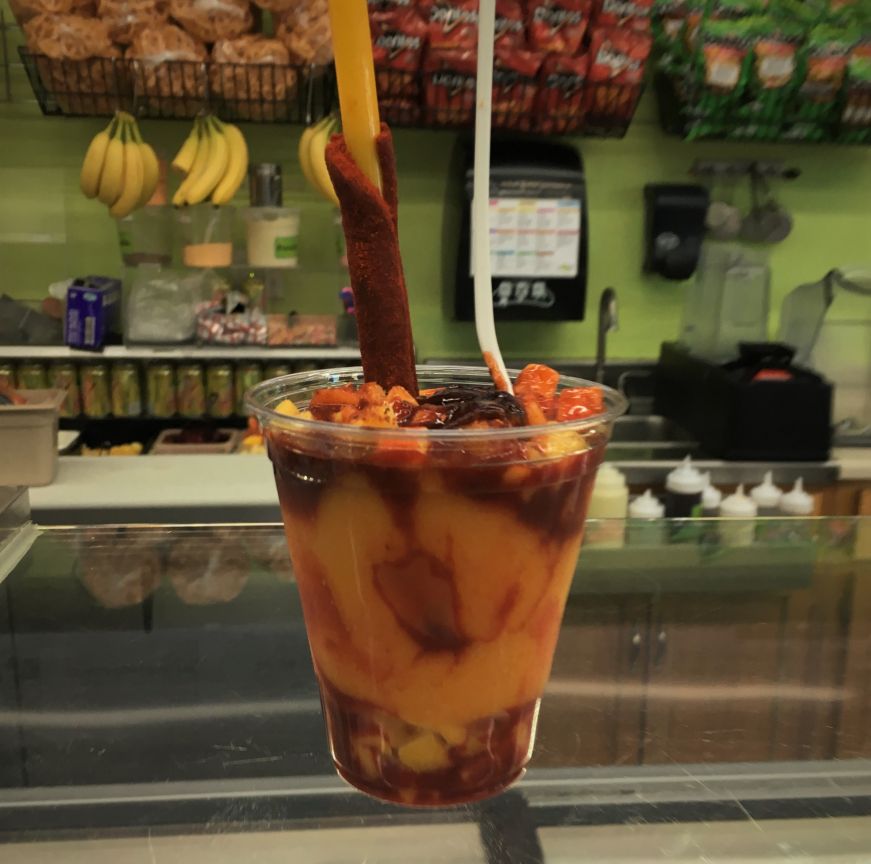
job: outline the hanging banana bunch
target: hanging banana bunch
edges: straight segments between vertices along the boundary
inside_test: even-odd
[[[225,124],[213,115],[196,117],[193,128],[172,162],[173,167],[185,175],[172,200],[173,205],[178,206],[198,204],[210,198],[212,204],[219,206],[228,204],[233,198],[246,176],[248,167],[248,148],[241,131],[233,124]]]
[[[80,172],[80,188],[87,198],[96,198],[106,205],[113,217],[122,218],[146,204],[154,194],[159,180],[159,163],[153,148],[143,140],[135,118],[128,113],[118,111],[107,127],[93,138],[86,153]]]
[[[301,135],[298,150],[298,156],[302,172],[311,187],[329,201],[339,207],[339,203],[327,167],[325,157],[325,150],[330,137],[337,127],[337,120],[334,115],[330,115],[319,122],[306,128]]]

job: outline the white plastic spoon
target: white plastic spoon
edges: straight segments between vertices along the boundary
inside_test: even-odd
[[[494,318],[490,256],[490,173],[491,113],[495,20],[495,0],[479,0],[478,34],[473,196],[472,206],[473,242],[474,300],[476,331],[479,346],[497,389],[514,393],[498,344]]]

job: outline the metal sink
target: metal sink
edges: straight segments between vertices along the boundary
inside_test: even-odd
[[[612,461],[633,460],[675,460],[698,452],[698,444],[682,429],[669,419],[655,415],[627,415],[618,418],[615,423],[606,458]]]

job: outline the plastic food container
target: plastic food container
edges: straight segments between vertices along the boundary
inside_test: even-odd
[[[241,436],[241,430],[226,428],[220,428],[214,431],[213,435],[194,438],[185,435],[185,430],[177,428],[163,430],[156,440],[150,452],[154,455],[185,454],[232,454],[238,446]]]
[[[23,389],[17,392],[27,401],[22,405],[0,405],[0,486],[45,486],[53,481],[57,468],[58,452],[57,448],[59,409],[66,396],[65,391],[59,389],[29,390]]]
[[[299,211],[291,208],[277,207],[250,207],[243,212],[246,221],[247,259],[249,265],[255,267],[294,268],[298,266]]]
[[[234,212],[232,207],[214,207],[209,204],[185,208],[177,213],[177,219],[183,230],[184,244],[182,255],[183,264],[188,267],[199,268],[217,268],[231,266],[233,257],[233,234]]]

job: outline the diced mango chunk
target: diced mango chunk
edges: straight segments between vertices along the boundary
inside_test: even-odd
[[[419,773],[443,770],[449,766],[450,760],[444,746],[432,732],[426,732],[398,749],[398,755],[401,762],[411,770]]]
[[[280,414],[287,416],[300,416],[300,410],[292,400],[288,399],[285,399],[277,405],[275,411]]]

